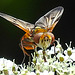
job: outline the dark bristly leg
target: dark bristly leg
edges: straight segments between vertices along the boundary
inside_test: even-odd
[[[55,45],[55,42],[54,44],[54,53],[56,57]]]
[[[45,50],[41,51],[43,52],[43,56],[44,62],[47,62],[45,55]]]

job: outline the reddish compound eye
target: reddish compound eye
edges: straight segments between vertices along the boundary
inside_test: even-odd
[[[55,38],[53,34],[48,32],[46,33],[52,37],[51,45],[54,41],[55,39]]]
[[[35,43],[39,43],[39,40],[43,33],[38,33],[36,34],[35,34],[33,39]]]

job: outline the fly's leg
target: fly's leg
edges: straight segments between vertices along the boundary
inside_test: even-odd
[[[42,50],[44,62],[47,62],[45,55],[46,54],[44,49],[43,52]]]
[[[22,50],[24,54],[23,63],[25,59],[25,55],[29,56],[29,60],[30,62],[30,58],[31,58],[29,54],[25,51],[25,49],[28,50],[34,50],[36,46],[35,46],[34,42],[30,41],[33,39],[29,39],[26,35],[24,35],[21,40],[20,47]]]

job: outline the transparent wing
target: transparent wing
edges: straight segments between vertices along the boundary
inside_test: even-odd
[[[24,21],[13,17],[3,13],[0,13],[0,16],[5,19],[9,21],[14,24],[14,25],[18,27],[24,31],[26,32],[31,31],[32,28],[33,30],[34,26],[34,25]]]
[[[47,28],[51,30],[52,31],[53,30],[55,26],[58,22],[60,18],[61,17],[64,10],[64,8],[60,6],[58,7],[57,7],[53,9],[43,16],[37,21],[36,20],[35,27],[40,27],[46,29]]]

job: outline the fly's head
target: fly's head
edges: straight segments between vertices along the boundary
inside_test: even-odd
[[[37,45],[39,47],[43,49],[44,50],[46,50],[54,41],[54,35],[53,34],[49,32],[44,32],[46,33],[39,33],[34,35],[34,41]]]

